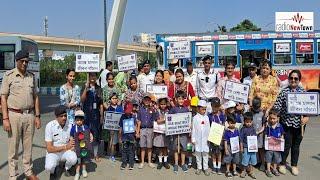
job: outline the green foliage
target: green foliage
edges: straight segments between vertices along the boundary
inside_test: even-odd
[[[230,31],[231,32],[241,32],[256,31],[261,31],[261,28],[259,28],[249,20],[247,19],[244,20],[238,24],[237,25],[237,26],[231,28]]]
[[[65,75],[66,69],[71,68],[75,68],[75,55],[74,54],[65,56],[64,60],[52,60],[51,58],[47,58],[40,61],[40,83],[41,87],[49,87],[60,86],[66,82],[66,77]],[[86,73],[77,73],[76,76],[75,83],[81,85],[83,85],[86,80],[87,76]]]

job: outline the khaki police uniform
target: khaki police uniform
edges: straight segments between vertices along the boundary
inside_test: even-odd
[[[1,95],[7,95],[8,114],[11,127],[11,131],[8,135],[8,154],[9,176],[10,179],[16,179],[18,175],[17,171],[18,167],[18,153],[20,140],[22,140],[23,152],[23,162],[24,172],[26,176],[32,175],[32,146],[34,131],[35,126],[34,125],[35,116],[34,115],[35,112],[34,107],[35,106],[34,97],[37,93],[36,83],[34,75],[30,72],[26,71],[25,75],[20,74],[17,68],[15,68],[6,72],[4,75],[1,88]]]
[[[67,124],[62,128],[57,120],[52,120],[46,125],[45,134],[45,141],[48,142],[52,142],[53,146],[58,147],[64,146],[68,144],[70,137],[70,131],[72,126],[71,124]],[[61,161],[65,161],[65,167],[68,171],[72,166],[76,164],[77,160],[77,156],[75,152],[71,150],[66,150],[68,151],[64,151],[55,153],[48,153],[46,154],[45,165],[45,169],[51,173],[52,174],[54,173],[56,166],[60,164],[58,163]]]

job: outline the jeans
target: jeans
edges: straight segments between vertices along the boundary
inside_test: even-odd
[[[123,142],[122,147],[123,145],[122,150],[122,164],[126,166],[129,162],[129,166],[132,167],[134,166],[134,160],[135,152],[135,148],[134,148],[135,146],[133,142],[125,141],[127,142]]]
[[[284,125],[283,126],[285,132],[284,136],[285,140],[285,144],[284,151],[282,154],[282,160],[281,165],[285,165],[286,163],[287,158],[291,148],[291,166],[297,166],[299,157],[300,147],[301,142],[303,138],[302,134],[301,133],[301,128],[298,128],[288,127]]]

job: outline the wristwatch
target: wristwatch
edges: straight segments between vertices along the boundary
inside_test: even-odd
[[[39,114],[40,115],[35,115],[35,117],[40,118],[41,115]]]

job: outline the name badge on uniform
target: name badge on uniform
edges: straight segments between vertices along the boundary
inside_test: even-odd
[[[97,103],[93,103],[93,109],[97,109]]]

